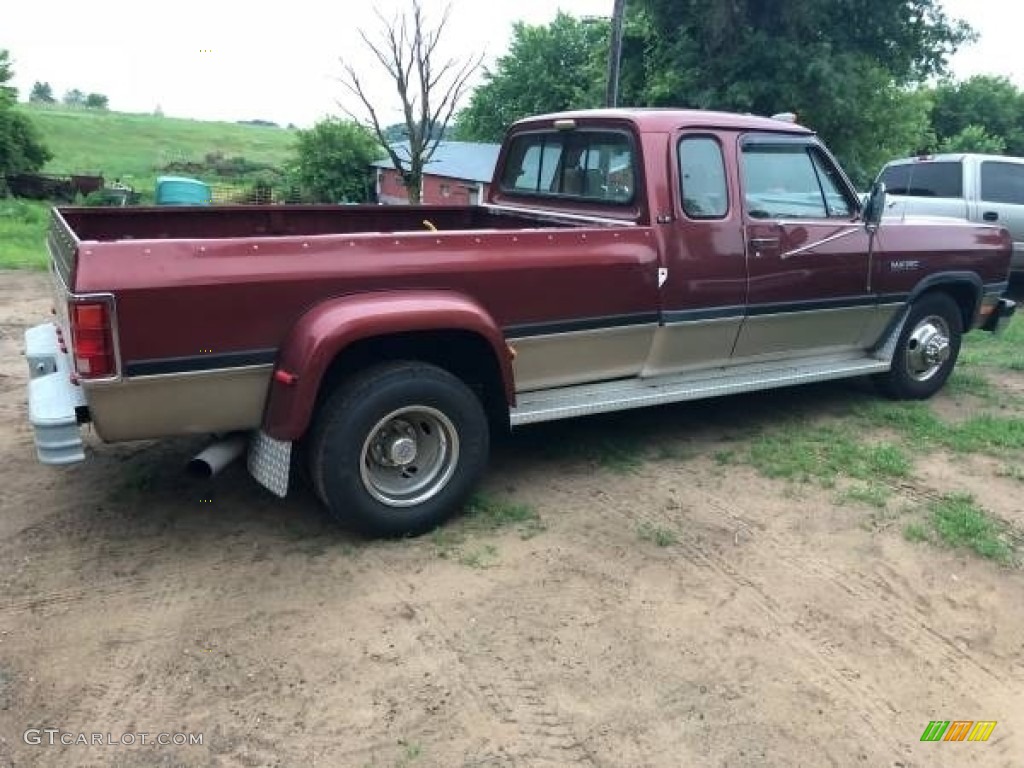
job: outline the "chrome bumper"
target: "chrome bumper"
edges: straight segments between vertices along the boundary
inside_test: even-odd
[[[72,385],[69,355],[61,351],[53,322],[28,328],[25,333],[25,354],[29,366],[28,399],[28,412],[34,435],[37,457],[44,464],[61,465],[84,461],[84,446],[76,409],[87,405],[81,386]]]

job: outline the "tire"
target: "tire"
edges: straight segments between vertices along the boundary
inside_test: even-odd
[[[315,489],[332,516],[345,525],[371,536],[391,537],[417,535],[433,529],[461,508],[486,468],[489,446],[488,421],[480,400],[461,380],[441,368],[423,363],[404,361],[386,363],[363,371],[339,385],[317,412],[308,443],[310,475]]]
[[[959,353],[963,332],[963,324],[960,309],[954,300],[946,293],[927,293],[911,306],[896,346],[890,371],[874,378],[883,394],[894,399],[927,399],[939,391],[944,385],[953,369]]]

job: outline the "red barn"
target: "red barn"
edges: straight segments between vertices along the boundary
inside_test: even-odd
[[[486,198],[501,144],[442,141],[424,168],[422,202],[429,205],[472,205],[482,203]],[[383,204],[408,204],[406,189],[399,175],[388,158],[374,163],[377,173],[377,200]],[[409,157],[408,142],[391,144],[400,157]]]

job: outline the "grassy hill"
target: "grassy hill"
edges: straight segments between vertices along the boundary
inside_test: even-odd
[[[150,189],[161,168],[172,162],[202,161],[207,154],[219,153],[226,157],[243,157],[248,161],[281,166],[290,155],[295,139],[294,131],[271,127],[200,121],[150,115],[23,105],[23,109],[33,119],[54,157],[43,171],[54,173],[102,173],[110,182],[117,177],[143,191]]]
[[[43,170],[49,174],[102,173],[109,183],[118,178],[147,196],[152,196],[157,175],[171,162],[202,162],[208,154],[218,153],[227,158],[242,157],[248,162],[280,167],[290,157],[295,139],[294,131],[271,127],[219,122],[207,122],[150,115],[26,105],[20,105],[21,109],[31,117],[54,157]],[[0,199],[0,267],[25,267],[46,268],[46,256],[44,243],[48,204]]]

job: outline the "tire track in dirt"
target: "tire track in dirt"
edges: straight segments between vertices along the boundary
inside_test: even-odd
[[[809,554],[803,553],[798,557],[794,556],[786,542],[762,528],[759,537],[771,545],[777,554],[779,561],[797,573],[825,579],[855,599],[873,602],[874,611],[909,635],[919,636],[924,632],[924,641],[929,645],[931,653],[938,654],[947,663],[961,662],[969,664],[986,676],[988,683],[1002,684],[1002,677],[960,648],[950,639],[934,631],[927,623],[916,607],[914,602],[922,596],[913,588],[900,605],[893,606],[888,597],[899,599],[899,595],[885,578],[878,574],[868,574],[858,571],[839,571],[826,562]],[[749,528],[753,525],[749,516],[737,510],[736,506],[700,488],[693,488],[708,504],[730,520]]]
[[[810,678],[824,689],[839,694],[851,711],[861,711],[859,730],[864,740],[877,742],[880,735],[889,734],[890,750],[895,751],[905,740],[905,734],[893,731],[893,716],[900,711],[884,693],[857,671],[858,663],[838,647],[824,627],[794,614],[772,597],[768,588],[757,580],[742,573],[711,547],[690,539],[683,539],[673,546],[685,554],[693,563],[708,569],[747,594],[753,607],[779,632],[787,646],[796,649],[809,664]],[[856,599],[875,599],[876,593],[870,588],[852,585],[847,581],[862,578],[862,574],[841,574],[819,561],[791,556],[777,538],[766,533],[762,540],[773,548],[783,564],[800,576],[825,579]],[[659,513],[630,513],[625,506],[610,508],[606,500],[596,499],[591,512],[619,528],[625,519],[637,524],[680,524],[680,517]],[[765,530],[759,523],[734,511],[734,506],[691,484],[686,487],[735,522],[748,529]],[[916,638],[921,637],[930,649],[920,652],[921,657],[940,650],[947,655],[951,648],[948,644],[936,641],[932,632],[916,621],[904,626]],[[900,617],[897,612],[889,611],[887,615],[897,621]],[[980,666],[988,678],[993,673]],[[963,654],[954,646],[958,660]],[[954,681],[960,685],[964,680],[958,676]],[[658,505],[647,505],[647,509],[658,509]]]
[[[29,611],[55,606],[75,604],[88,600],[102,599],[116,594],[123,595],[126,589],[131,592],[141,593],[147,591],[149,587],[148,582],[141,578],[135,578],[130,581],[126,580],[122,582],[115,588],[78,588],[49,592],[7,601],[0,604],[0,615]]]
[[[0,602],[0,616],[59,605],[67,605],[147,593],[151,586],[150,577],[142,575],[105,575],[100,581],[97,574],[83,574],[82,567],[91,561],[82,554],[89,555],[106,540],[104,534],[111,524],[102,515],[86,513],[59,507],[45,517],[30,523],[2,543],[0,552],[33,553],[26,561],[43,572],[36,574],[55,584],[75,583],[81,585],[49,591],[39,591],[40,578],[33,578],[30,591],[12,584],[16,575],[24,580],[33,573],[6,574],[3,580],[4,592],[12,597]],[[116,563],[120,553],[134,553],[138,540],[121,542],[102,550],[107,563]],[[70,560],[54,555],[71,546],[77,556]],[[83,554],[81,546],[84,541],[89,545]],[[15,591],[24,593],[13,597]]]
[[[460,633],[452,630],[440,613],[426,602],[411,606],[401,591],[392,585],[392,590],[406,611],[414,615],[422,631],[421,635],[433,641],[434,650],[441,650],[456,663],[459,688],[491,715],[498,725],[496,730],[514,735],[514,745],[503,753],[486,752],[464,760],[464,766],[500,766],[525,767],[588,766],[595,768],[599,765],[574,732],[572,723],[549,704],[540,685],[524,670],[487,645],[484,638],[474,637],[472,645],[460,640]],[[409,591],[415,589],[415,584],[391,565],[385,557],[374,551],[371,556],[378,569],[390,575],[389,584],[402,584]]]
[[[145,595],[145,601],[137,600],[138,608],[131,612],[118,612],[122,617],[127,613],[131,618],[119,628],[119,638],[107,642],[108,655],[81,680],[74,697],[60,703],[43,701],[33,710],[40,723],[58,722],[64,730],[88,732],[97,730],[97,723],[110,732],[127,732],[126,723],[132,723],[136,714],[144,710],[139,693],[152,690],[143,684],[145,673],[154,667],[153,642],[165,636],[159,629],[159,617],[168,615],[176,606],[184,607],[187,602],[182,586],[175,580],[161,582],[140,580],[140,585],[132,592]],[[63,766],[72,764],[75,756],[81,757],[73,745],[48,750],[39,765]],[[51,596],[47,605],[59,605],[77,601],[82,593],[78,589]],[[104,758],[118,764],[133,751],[117,749]]]
[[[813,667],[813,679],[824,689],[842,691],[851,709],[858,709],[862,712],[860,728],[864,737],[876,739],[883,732],[897,710],[882,693],[866,682],[856,671],[856,665],[804,621],[793,615],[773,598],[766,587],[737,570],[726,558],[693,540],[681,539],[676,546],[693,562],[703,566],[747,593],[752,598],[751,603],[783,638],[786,646],[798,650]],[[633,519],[641,523],[669,522],[665,518],[639,515]]]
[[[960,647],[951,639],[931,627],[917,606],[924,599],[920,592],[901,578],[894,579],[896,572],[880,561],[879,565],[887,574],[840,573],[823,560],[806,555],[801,556],[802,563],[794,562],[791,555],[784,555],[787,565],[798,570],[813,568],[815,574],[828,579],[836,586],[848,592],[857,599],[873,599],[877,608],[880,592],[904,603],[894,606],[885,601],[883,617],[895,624],[902,624],[903,631],[925,639],[932,651],[940,656],[947,664],[935,665],[941,675],[955,684],[963,685],[963,677],[947,675],[948,663],[962,662],[973,667],[985,677],[989,686],[995,685],[1005,690],[1004,675],[997,673]],[[912,478],[883,478],[878,479],[898,495],[919,504],[941,502],[945,496],[942,492],[922,486]],[[749,514],[737,510],[733,506],[702,488],[693,487],[694,491],[702,494],[707,502],[728,518],[745,526],[758,525],[764,537],[780,552],[788,548],[784,541],[768,533],[766,528],[753,522]],[[782,416],[798,419],[802,417],[799,409],[789,406],[778,406],[775,410]],[[1016,543],[1024,544],[1024,531],[1011,530],[1010,534]],[[894,580],[902,584],[905,594],[901,596],[891,585]],[[687,468],[679,468],[694,477],[694,470]],[[851,578],[862,583],[858,586],[851,582]]]
[[[902,584],[909,594],[901,595],[884,575],[850,571],[841,572],[825,561],[805,553],[794,554],[790,545],[742,510],[735,502],[727,501],[690,481],[686,488],[736,526],[758,530],[758,539],[771,547],[775,560],[799,576],[822,579],[859,601],[871,603],[876,626],[886,627],[891,642],[913,649],[917,658],[930,662],[933,675],[946,683],[950,690],[970,689],[972,697],[979,701],[991,700],[993,690],[1006,701],[1013,701],[1021,687],[1005,673],[1000,675],[931,626],[914,603],[924,597],[910,585]],[[907,742],[904,733],[892,731],[892,717],[900,711],[884,694],[858,673],[853,659],[836,647],[827,630],[827,619],[808,622],[779,606],[763,585],[741,574],[725,559],[711,549],[685,538],[675,545],[691,558],[753,594],[755,606],[781,629],[789,643],[817,662],[820,670],[846,693],[853,708],[863,711],[866,703],[871,709],[861,717],[867,727],[865,734],[876,740],[889,731],[893,750]],[[611,520],[631,517],[638,522],[680,524],[685,513],[674,516],[665,513],[629,515],[602,509],[602,516]],[[993,742],[993,747],[1008,758],[1010,744]],[[692,481],[698,478],[697,471],[681,467]],[[969,674],[957,673],[956,667],[970,667]],[[938,494],[919,491],[921,497]],[[660,509],[655,504],[647,509]]]
[[[515,729],[521,743],[531,745],[518,757],[528,765],[573,765],[596,766],[594,759],[574,732],[572,724],[547,703],[543,692],[534,679],[524,674],[521,668],[513,666],[495,654],[485,653],[486,659],[502,663],[498,675],[491,674],[489,681],[481,682],[478,677],[476,683],[490,709],[505,724]],[[491,761],[497,756],[487,756]]]

